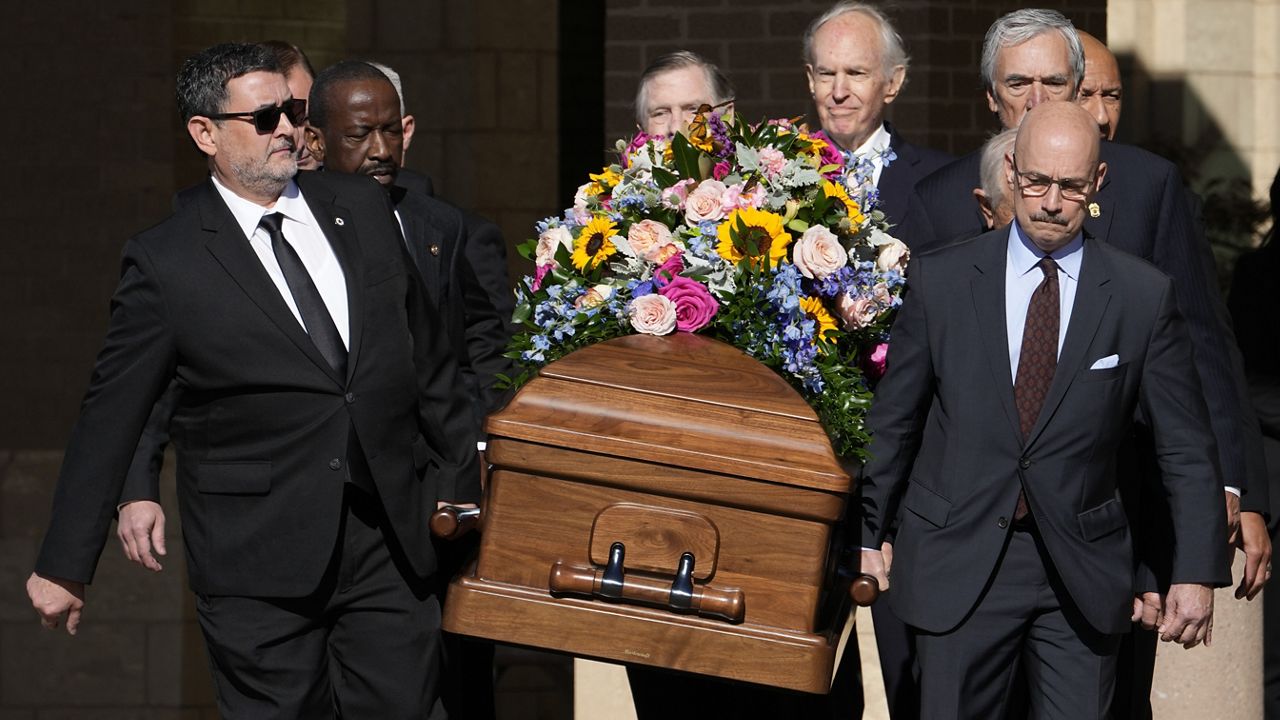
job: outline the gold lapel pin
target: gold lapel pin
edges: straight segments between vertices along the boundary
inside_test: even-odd
[[[438,256],[440,252],[440,245],[432,243],[429,247],[430,253],[434,256]]]
[[[335,217],[335,224],[340,227],[345,225],[344,221],[341,217],[337,217],[336,219]]]
[[[1093,218],[1099,218],[1101,215],[1101,210],[1097,202],[1091,202],[1088,206],[1089,215]]]

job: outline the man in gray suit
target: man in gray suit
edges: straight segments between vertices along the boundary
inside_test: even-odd
[[[1082,233],[1087,204],[1105,178],[1096,125],[1084,110],[1068,102],[1045,102],[1027,113],[1005,173],[1014,192],[1015,223],[913,261],[908,295],[893,331],[888,368],[867,423],[874,435],[862,486],[860,539],[863,569],[890,585],[880,545],[900,504],[893,562],[892,610],[916,630],[923,689],[921,715],[928,718],[1003,717],[1016,668],[1024,668],[1034,718],[1106,718],[1110,706],[1119,636],[1129,629],[1134,589],[1132,545],[1114,460],[1140,406],[1151,422],[1176,542],[1162,638],[1191,647],[1211,639],[1212,588],[1230,583],[1214,446],[1186,332],[1169,278],[1146,263]]]

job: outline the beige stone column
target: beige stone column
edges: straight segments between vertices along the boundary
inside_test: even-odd
[[[1161,642],[1158,650],[1152,696],[1153,717],[1163,720],[1259,720],[1263,717],[1262,676],[1262,596],[1251,602],[1236,600],[1233,586],[1215,592],[1215,613],[1212,646],[1186,650],[1175,644]],[[1238,580],[1243,572],[1243,554],[1237,553],[1232,575]]]

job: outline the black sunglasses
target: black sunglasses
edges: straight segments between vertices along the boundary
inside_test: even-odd
[[[217,120],[228,119],[244,119],[252,122],[258,133],[265,134],[273,132],[277,127],[282,114],[286,116],[292,125],[299,128],[306,119],[306,100],[300,99],[291,99],[278,106],[271,106],[260,108],[254,111],[227,113],[212,113],[204,116],[213,119]]]

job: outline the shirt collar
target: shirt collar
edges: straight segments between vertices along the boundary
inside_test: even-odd
[[[287,218],[296,222],[306,222],[310,214],[302,212],[299,204],[306,205],[297,185],[291,178],[272,208],[268,208],[240,196],[221,183],[216,176],[211,176],[214,186],[226,204],[246,238],[252,238],[263,216],[271,212],[279,212]]]
[[[874,133],[861,145],[856,150],[852,151],[851,155],[856,157],[869,153],[875,153],[880,150],[888,148],[891,142],[891,137],[886,128],[883,121]]]
[[[1010,225],[1008,245],[1008,263],[1020,277],[1035,269],[1040,260],[1045,253],[1034,245],[1021,231],[1016,218]],[[1078,233],[1069,243],[1050,254],[1061,270],[1073,280],[1078,282],[1083,252],[1083,233]]]

